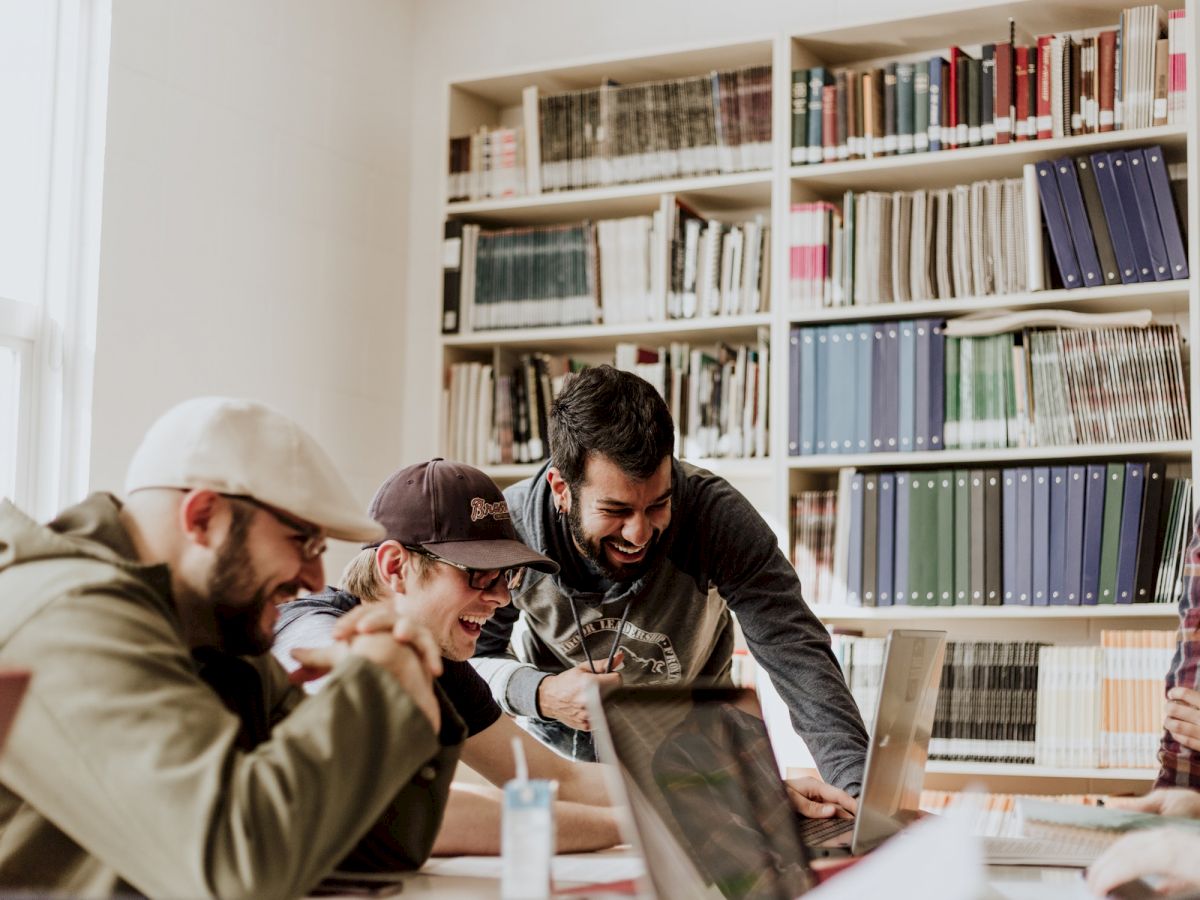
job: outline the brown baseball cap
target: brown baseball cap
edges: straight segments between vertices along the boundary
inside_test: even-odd
[[[471,466],[436,458],[397,470],[381,485],[370,504],[368,514],[385,528],[387,538],[403,544],[419,546],[447,560],[473,569],[490,570],[527,566],[549,573],[557,573],[558,565],[520,541],[510,518],[507,502],[500,490],[487,475]]]

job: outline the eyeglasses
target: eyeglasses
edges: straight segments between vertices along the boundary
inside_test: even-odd
[[[501,570],[484,570],[474,569],[442,557],[422,547],[406,545],[406,549],[429,559],[446,564],[467,574],[469,587],[485,592],[490,591],[502,580],[508,590],[515,590],[522,584],[526,570],[525,565]]]
[[[314,561],[326,551],[326,539],[322,529],[299,520],[271,506],[245,495],[222,495],[228,499],[244,503],[265,511],[277,521],[303,539],[299,546],[302,559],[306,562]]]

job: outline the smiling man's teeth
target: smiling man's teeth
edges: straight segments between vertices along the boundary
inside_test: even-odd
[[[482,626],[489,620],[490,616],[465,615],[458,617],[462,621]]]
[[[619,551],[628,555],[633,555],[640,552],[644,549],[645,545],[639,546],[626,545],[616,542],[612,542],[612,546]]]

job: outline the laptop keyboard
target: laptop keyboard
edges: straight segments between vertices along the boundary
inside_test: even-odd
[[[825,819],[806,819],[800,828],[800,835],[804,844],[811,846],[818,845],[831,838],[851,830],[854,825],[854,819],[827,818]]]

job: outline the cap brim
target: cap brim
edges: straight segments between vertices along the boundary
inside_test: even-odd
[[[424,548],[447,560],[473,569],[492,570],[526,566],[551,574],[558,573],[559,565],[517,540],[501,540],[422,543]]]

